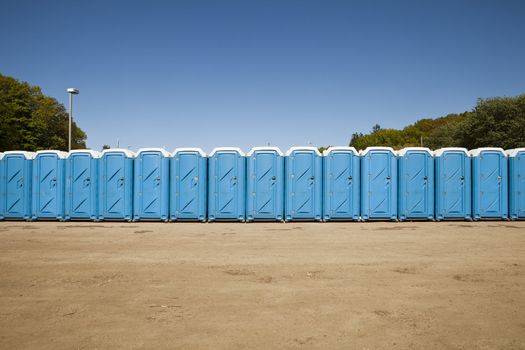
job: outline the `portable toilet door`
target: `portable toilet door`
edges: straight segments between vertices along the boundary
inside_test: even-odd
[[[3,158],[4,154],[0,151],[0,220],[4,220],[5,202],[5,182],[4,165]]]
[[[472,167],[472,215],[474,220],[485,219],[508,219],[508,160],[504,150],[500,148],[479,148],[470,151]]]
[[[401,220],[419,220],[423,219],[434,220],[434,162],[433,153],[430,149],[422,147],[407,147],[397,152],[398,158],[398,218]]]
[[[361,216],[363,220],[378,219],[397,220],[397,164],[396,153],[391,147],[367,147],[361,154]]]
[[[20,219],[31,220],[31,209],[32,165],[32,161],[35,157],[35,153],[22,151],[8,151],[4,153],[3,162],[5,180],[4,183],[5,192],[4,219]]]
[[[207,200],[206,196],[207,184],[207,157],[203,150],[199,148],[176,148],[173,153],[170,163],[170,174],[171,178],[170,187],[170,219],[173,221],[181,220],[206,221]]]
[[[322,218],[322,158],[320,153],[316,147],[306,146],[308,147],[292,147],[286,152],[285,163],[285,170],[286,174],[285,189],[286,194],[285,205],[285,221],[298,220],[315,220],[320,221]]]
[[[234,220],[245,221],[245,189],[246,161],[244,153],[238,147],[220,147],[212,150],[209,157],[208,165],[209,169],[208,212],[208,221],[223,220]]]
[[[134,169],[134,220],[157,220],[168,221],[169,217],[169,165],[171,154],[162,148],[145,148],[139,150],[136,155]]]
[[[434,152],[435,160],[435,216],[438,221],[450,219],[471,219],[471,160],[466,148],[440,148]]]
[[[283,200],[284,196],[284,156],[281,150],[277,147],[255,147],[251,149],[247,155],[247,180],[246,203],[246,215],[247,221],[262,220],[271,220],[282,221],[284,204]]]
[[[352,147],[329,147],[323,154],[323,218],[325,221],[334,220],[359,220],[360,210],[360,158],[357,151]]]
[[[507,153],[509,161],[509,177],[510,181],[509,186],[509,201],[510,205],[509,210],[509,215],[512,220],[521,220],[525,219],[525,148],[517,148],[512,150],[508,150]]]
[[[44,219],[64,220],[64,203],[65,181],[65,160],[67,156],[66,152],[51,150],[37,151],[33,164],[32,202],[32,220]]]
[[[66,220],[74,219],[81,220],[97,220],[98,214],[98,182],[99,160],[101,156],[100,152],[84,149],[86,150],[74,150],[70,151],[66,160],[66,175],[65,216]]]
[[[107,149],[102,152],[102,156],[99,165],[99,220],[124,220],[131,221],[133,213],[133,162],[135,155],[133,152],[126,149]]]

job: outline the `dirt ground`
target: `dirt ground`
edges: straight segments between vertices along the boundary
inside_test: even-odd
[[[525,349],[525,222],[371,223],[254,223],[250,224],[232,223],[104,223],[0,222],[0,349],[277,349]]]

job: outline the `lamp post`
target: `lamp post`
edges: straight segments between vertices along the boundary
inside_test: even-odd
[[[75,88],[69,88],[68,87],[67,92],[69,95],[69,127],[68,146],[68,150],[71,151],[72,133],[72,97],[73,95],[77,95],[79,94],[79,90]]]

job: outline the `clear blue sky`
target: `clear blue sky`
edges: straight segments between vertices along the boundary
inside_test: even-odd
[[[471,109],[479,97],[525,94],[525,1],[349,1],[270,0],[204,1],[45,1],[3,0],[0,4],[0,72],[42,87],[44,92],[67,105],[66,87],[78,87],[81,92],[75,101],[75,119],[88,135],[88,146],[98,150],[104,143],[116,146],[117,137],[123,147],[156,147],[199,146],[209,152],[213,146],[238,146],[247,151],[250,147],[270,143],[285,149],[293,145],[346,145],[353,131],[369,131],[375,122],[384,127],[401,127],[423,117],[433,117]]]

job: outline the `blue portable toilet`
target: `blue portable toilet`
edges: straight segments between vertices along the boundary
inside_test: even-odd
[[[99,164],[99,177],[98,175],[99,184],[98,188],[99,192],[99,220],[124,220],[131,221],[133,213],[133,168],[135,155],[132,151],[125,149],[107,149],[102,152]]]
[[[509,161],[509,180],[510,178],[509,187],[509,217],[513,220],[521,220],[525,219],[525,148],[517,148],[515,149],[506,151]]]
[[[430,149],[422,147],[407,147],[397,152],[398,158],[398,216],[399,220],[434,220],[434,162],[433,153]]]
[[[396,152],[390,147],[369,147],[360,152],[361,158],[361,219],[366,220],[376,219],[397,220],[397,165]]]
[[[31,220],[31,208],[32,166],[35,153],[22,151],[8,151],[4,153],[3,162],[3,182],[4,204],[4,219],[20,219]]]
[[[435,162],[435,217],[438,221],[450,219],[471,219],[471,160],[466,148],[461,148],[451,147],[438,149],[434,152]]]
[[[247,221],[262,220],[272,220],[283,221],[284,203],[284,155],[278,147],[266,146],[268,147],[253,147],[247,155],[247,180],[246,203],[246,215]]]
[[[74,219],[81,220],[97,220],[98,216],[98,180],[100,152],[85,149],[75,150],[70,151],[66,160],[66,179],[65,202],[65,216],[66,220]]]
[[[51,150],[37,151],[33,163],[32,203],[32,220],[42,219],[46,220],[64,220],[65,168],[65,163],[67,156],[66,152]]]
[[[3,156],[4,156],[3,152],[0,152],[0,220],[4,220],[5,202],[5,191],[4,187],[5,181]]]
[[[315,220],[320,221],[322,218],[322,158],[320,153],[316,147],[309,146],[303,147],[291,147],[285,154],[285,173],[286,177],[285,184],[285,221],[298,220]]]
[[[472,215],[474,220],[485,219],[508,219],[508,160],[504,150],[500,148],[479,148],[470,151],[469,154],[471,158],[472,170]]]
[[[169,166],[171,154],[164,149],[160,148],[143,148],[138,151],[136,155],[134,167],[134,203],[133,205],[135,221],[144,220],[157,220],[168,221],[169,217]]]
[[[234,220],[245,221],[245,187],[246,165],[245,155],[240,148],[234,147],[219,147],[213,149],[209,156],[208,165],[209,174],[208,179],[209,183],[208,192],[208,221],[223,220]]]
[[[323,216],[324,221],[335,220],[359,220],[360,212],[360,158],[357,151],[354,147],[330,147],[323,152]]]
[[[204,151],[199,148],[176,148],[173,153],[170,163],[170,175],[171,179],[170,186],[170,218],[172,221],[183,220],[189,220],[206,221],[207,201],[207,157]]]

